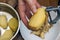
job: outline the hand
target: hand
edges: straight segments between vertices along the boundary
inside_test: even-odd
[[[32,16],[30,11],[32,11],[34,14],[36,11],[36,9],[40,7],[39,2],[38,4],[37,0],[18,0],[18,9],[21,19],[26,26],[28,27],[28,22],[26,18],[27,16],[29,20],[31,16]]]

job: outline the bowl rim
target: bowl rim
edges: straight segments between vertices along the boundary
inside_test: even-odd
[[[13,37],[9,40],[13,40],[11,39],[15,38],[19,31],[20,25],[20,18],[17,11],[10,5],[9,4],[0,2],[0,4],[7,6],[13,10],[17,16],[19,22],[17,23],[19,23],[18,26],[16,33],[15,32],[14,36],[11,36]]]

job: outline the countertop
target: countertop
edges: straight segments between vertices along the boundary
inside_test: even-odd
[[[24,40],[21,35],[20,32],[19,32],[15,38],[12,40]]]

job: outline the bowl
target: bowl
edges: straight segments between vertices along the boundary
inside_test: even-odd
[[[8,4],[4,3],[0,3],[0,11],[0,15],[4,14],[2,13],[1,12],[5,12],[8,13],[4,15],[10,15],[17,19],[18,21],[18,26],[17,30],[11,39],[12,40],[14,38],[15,38],[19,31],[20,25],[19,26],[20,22],[20,19],[18,13],[13,7]],[[6,16],[9,18],[10,18],[10,16]]]
[[[50,31],[45,34],[45,39],[44,40],[52,40],[56,40],[57,39],[59,34],[60,34],[60,20],[57,20],[59,21],[55,24],[52,25],[54,26],[50,27],[52,28],[48,30]],[[32,31],[27,28],[21,20],[20,30],[21,34],[24,39],[25,40],[43,40],[42,38],[39,37],[31,33]],[[53,19],[56,17],[56,13],[53,11],[49,12],[51,13],[52,20]]]

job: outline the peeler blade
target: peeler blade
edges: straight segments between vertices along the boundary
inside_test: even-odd
[[[49,19],[50,21],[49,22],[50,24],[54,24],[57,23],[57,22],[60,18],[60,6],[56,7],[49,6],[51,7],[47,7],[46,10],[48,13]],[[52,11],[56,11],[57,13],[57,15],[55,19],[53,21],[51,16],[50,13]]]

